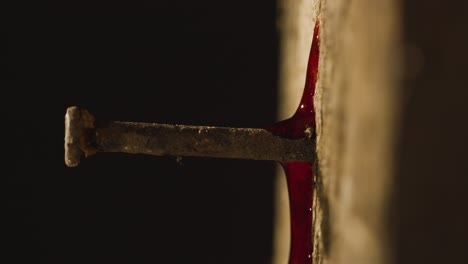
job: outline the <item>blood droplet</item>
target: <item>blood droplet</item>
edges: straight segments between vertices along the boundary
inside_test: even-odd
[[[313,238],[312,235],[312,202],[314,185],[313,178],[313,163],[292,161],[281,162],[286,174],[290,204],[291,232],[291,244],[289,260],[289,264],[308,264],[312,263]],[[315,137],[315,130],[316,126],[315,122],[314,97],[318,71],[319,51],[319,22],[317,21],[315,25],[312,43],[308,63],[305,87],[303,93],[300,103],[294,115],[290,118],[279,122],[266,129],[276,135],[289,138],[300,138],[305,137],[305,130],[309,127],[313,129]]]

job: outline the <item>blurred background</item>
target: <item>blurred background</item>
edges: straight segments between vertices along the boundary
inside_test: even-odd
[[[268,162],[195,158],[185,158],[179,163],[175,157],[156,157],[137,155],[104,154],[85,160],[76,168],[67,168],[63,161],[63,117],[68,106],[76,105],[89,109],[98,119],[243,127],[263,127],[275,122],[277,98],[278,44],[275,1],[238,1],[227,4],[219,1],[94,1],[53,1],[27,6],[16,3],[8,9],[7,20],[1,29],[5,47],[2,61],[2,99],[1,113],[4,118],[3,133],[8,170],[3,172],[7,177],[7,255],[8,263],[270,263],[272,252],[274,163]]]

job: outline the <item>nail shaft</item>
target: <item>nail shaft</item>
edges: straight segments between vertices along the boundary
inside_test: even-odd
[[[68,166],[78,166],[80,155],[75,154],[81,152],[87,156],[100,152],[112,152],[137,153],[161,156],[167,155],[178,156],[211,157],[262,160],[287,161],[312,161],[314,157],[314,141],[308,138],[298,139],[289,139],[278,137],[263,129],[249,128],[235,128],[200,126],[173,125],[149,123],[120,122],[116,121],[94,128],[94,118],[86,111],[74,107],[67,110],[66,125],[66,134],[74,136],[73,140],[65,138],[66,155],[65,159]],[[67,144],[69,149],[76,151],[67,151]]]

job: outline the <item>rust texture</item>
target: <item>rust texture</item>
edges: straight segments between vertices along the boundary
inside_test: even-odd
[[[67,109],[65,120],[65,161],[66,165],[70,167],[74,167],[78,165],[80,160],[81,156],[88,156],[93,154],[97,151],[91,146],[90,137],[94,130],[94,117],[86,110],[79,109],[78,107],[71,107]]]
[[[251,128],[239,128],[195,126],[126,122],[113,121],[99,127],[94,127],[94,118],[85,110],[80,110],[74,106],[67,110],[66,120],[65,159],[67,166],[77,166],[82,155],[88,156],[98,152],[121,152],[125,153],[157,155],[208,157],[281,161],[312,161],[314,157],[314,139],[310,137],[299,139],[289,139],[278,137],[263,129]]]

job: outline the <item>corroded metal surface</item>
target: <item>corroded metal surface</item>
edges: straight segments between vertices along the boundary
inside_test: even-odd
[[[67,109],[65,131],[65,161],[68,166],[77,166],[82,155],[88,156],[98,152],[111,152],[136,153],[161,156],[167,155],[174,156],[189,156],[227,158],[281,161],[312,161],[314,157],[314,138],[309,136],[301,139],[290,139],[279,137],[263,129],[251,128],[239,128],[196,126],[125,122],[113,121],[99,127],[94,127],[94,117],[87,111],[73,107]],[[307,130],[309,135],[313,134]]]

